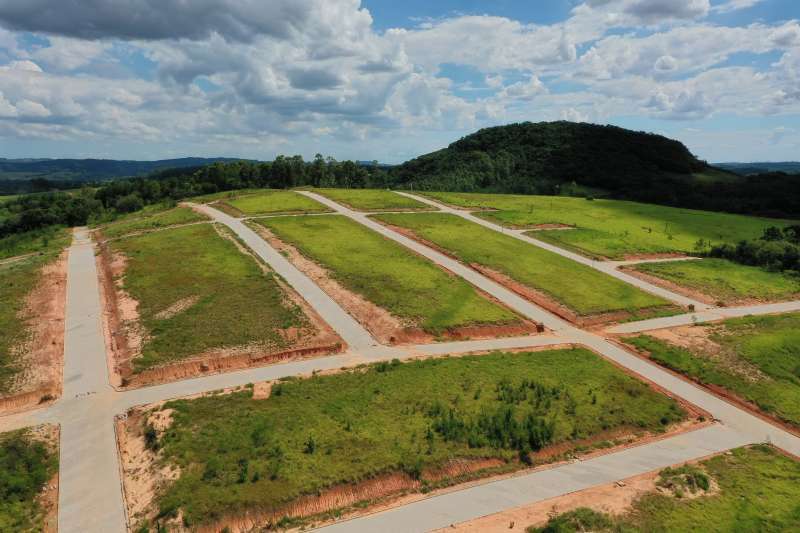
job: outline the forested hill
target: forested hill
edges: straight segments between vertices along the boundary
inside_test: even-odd
[[[644,187],[653,187],[666,178],[686,178],[710,168],[705,162],[698,160],[681,142],[658,135],[609,126],[560,121],[537,123],[526,122],[482,129],[455,142],[446,148],[411,160],[391,170],[398,184],[412,184],[416,188],[447,190],[491,190],[522,193],[555,193],[562,183],[571,183],[623,193]]]

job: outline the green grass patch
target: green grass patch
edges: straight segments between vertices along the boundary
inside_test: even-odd
[[[44,511],[37,499],[45,485],[56,472],[58,467],[58,458],[56,453],[48,448],[47,444],[32,437],[28,430],[24,429],[0,434],[0,531],[15,532],[38,532],[44,530]]]
[[[731,454],[720,455],[701,462],[701,469],[719,484],[719,493],[689,499],[653,492],[646,494],[634,502],[631,510],[621,516],[613,516],[582,508],[554,517],[543,527],[528,527],[528,533],[567,533],[588,531],[601,532],[647,532],[682,533],[688,531],[712,531],[717,532],[796,531],[800,525],[800,463],[783,455],[765,444],[733,450]],[[675,469],[666,469],[670,475]]]
[[[188,207],[179,206],[164,210],[146,214],[136,217],[127,217],[109,224],[102,227],[102,233],[104,237],[109,239],[121,237],[129,234],[159,229],[171,226],[208,220],[208,217],[203,214],[197,212]]]
[[[505,353],[407,362],[385,362],[336,374],[291,380],[274,385],[268,400],[253,400],[251,390],[167,403],[163,408],[174,409],[172,425],[161,435],[151,438],[151,447],[159,449],[162,463],[179,467],[182,474],[156,497],[162,516],[180,511],[194,525],[250,510],[273,511],[303,495],[315,493],[343,483],[355,483],[383,473],[403,471],[426,483],[426,472],[461,458],[499,458],[508,462],[508,469],[523,468],[530,460],[530,451],[620,428],[657,432],[686,415],[674,401],[657,393],[598,356],[582,348],[511,354]]]
[[[679,347],[647,335],[626,339],[629,344],[649,352],[652,359],[660,364],[690,377],[698,382],[720,386],[755,404],[762,410],[800,428],[800,313],[782,315],[738,318],[729,320],[712,327],[710,339],[720,346],[720,353],[712,355]]]
[[[664,279],[686,288],[700,292],[726,304],[731,304],[743,300],[777,301],[790,299],[800,293],[800,276],[788,273],[772,272],[760,267],[743,265],[723,259],[709,258],[699,260],[656,263],[645,263],[634,266],[636,270]]]
[[[668,302],[596,270],[548,251],[450,214],[434,213],[413,214],[386,214],[373,217],[385,222],[412,230],[415,234],[455,255],[458,259],[468,264],[476,263],[500,272],[523,284],[543,292],[581,315],[586,315],[623,310],[634,313],[641,309],[669,305]]]
[[[46,228],[20,233],[9,235],[0,239],[0,261],[6,259],[17,256],[34,253],[46,254],[56,250],[60,250],[69,245],[71,238],[71,233],[69,229],[61,227],[52,226]]]
[[[284,241],[298,248],[303,254],[329,270],[333,278],[347,288],[395,315],[432,334],[438,334],[448,329],[471,325],[494,324],[517,322],[521,319],[511,311],[486,299],[464,280],[449,274],[400,245],[343,216],[337,215],[306,217],[280,217],[257,220]]]
[[[122,252],[129,259],[122,286],[139,304],[140,321],[148,334],[140,357],[133,362],[136,371],[199,354],[209,349],[250,345],[262,345],[269,348],[285,348],[286,344],[279,332],[290,327],[299,327],[310,333],[316,332],[300,309],[285,299],[285,295],[272,274],[264,274],[254,259],[240,252],[234,243],[219,236],[211,223],[170,229],[108,243],[112,250]],[[171,317],[167,311],[180,302],[190,302],[189,307]]]
[[[52,230],[52,238],[39,236],[38,245],[31,250],[39,253],[0,265],[0,337],[0,394],[9,393],[14,377],[23,370],[19,363],[15,349],[28,339],[27,317],[25,310],[25,300],[39,281],[41,269],[56,258],[69,241],[69,233],[62,228]]]
[[[236,214],[240,213],[245,216],[252,216],[287,213],[317,213],[331,211],[326,206],[312,199],[290,190],[263,190],[256,193],[224,199],[222,205],[232,208]]]
[[[316,192],[330,199],[359,211],[402,210],[430,210],[432,207],[413,199],[401,195],[389,190],[381,189],[312,189]]]
[[[479,209],[497,209],[479,214],[484,218],[507,226],[524,227],[555,223],[575,226],[574,230],[538,231],[531,236],[592,256],[601,256],[617,259],[633,254],[682,252],[692,254],[699,239],[712,244],[732,243],[761,236],[764,228],[771,226],[783,226],[793,222],[785,220],[762,218],[604,199],[590,200],[564,197],[469,193],[425,193],[432,198],[456,206]]]

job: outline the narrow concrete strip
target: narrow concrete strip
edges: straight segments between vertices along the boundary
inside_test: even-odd
[[[416,345],[409,348],[412,354],[417,353],[421,355],[438,355],[455,354],[484,351],[543,347],[567,343],[563,337],[555,335],[540,335],[534,336],[512,337],[482,340],[461,341],[446,343],[436,343]]]
[[[320,202],[391,240],[395,241],[461,277],[475,286],[493,296],[516,311],[533,320],[542,323],[548,328],[554,331],[558,331],[570,326],[567,322],[547,312],[511,291],[461,263],[437,251],[414,240],[404,236],[372,220],[367,214],[356,212],[320,195],[306,191],[300,191],[300,193]]]
[[[76,229],[73,245],[70,250],[68,264],[63,397],[56,409],[64,414],[61,418],[59,513],[59,531],[64,532],[84,532],[93,531],[120,532],[125,530],[125,513],[122,498],[114,431],[106,402],[98,402],[95,394],[107,397],[112,390],[108,381],[107,362],[101,320],[101,306],[94,251],[86,229]]]
[[[290,284],[320,315],[344,340],[353,349],[362,349],[380,345],[369,332],[342,308],[310,279],[293,265],[282,255],[266,243],[260,236],[241,221],[207,205],[192,204],[194,208],[206,214],[216,221],[228,226],[255,253]]]
[[[586,346],[603,356],[655,383],[674,394],[704,409],[734,429],[748,435],[755,440],[768,440],[793,454],[800,456],[800,438],[793,435],[721,399],[701,388],[677,377],[656,364],[645,360],[595,334],[574,327],[549,314],[483,276],[454,260],[398,233],[364,216],[316,194],[302,192],[347,216],[404,245],[461,276],[507,305],[528,317],[544,323],[567,341]],[[794,307],[793,303],[780,306],[772,305],[758,307],[775,312],[779,308]],[[727,309],[731,313],[740,313],[743,311]]]
[[[523,234],[525,230],[513,230],[478,217],[467,211],[451,207],[422,196],[403,192],[397,192],[402,195],[439,208],[443,212],[455,215],[485,227],[557,254],[594,269],[600,271],[645,291],[682,306],[694,305],[695,309],[700,310],[708,309],[710,306],[704,303],[673,292],[638,278],[617,270],[615,262],[597,261]]]
[[[606,332],[618,334],[633,333],[645,331],[721,320],[738,317],[795,312],[800,311],[800,301],[790,301],[775,303],[736,307],[722,307],[696,313],[689,313],[668,317],[658,318],[621,324],[608,328]]]
[[[486,483],[424,499],[401,507],[324,527],[320,531],[354,533],[379,531],[383,533],[432,530],[569,493],[656,470],[751,443],[752,439],[719,425],[714,426],[587,460]]]

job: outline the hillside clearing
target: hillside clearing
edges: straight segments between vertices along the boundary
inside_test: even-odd
[[[585,531],[606,532],[652,532],[679,533],[690,531],[795,531],[800,523],[798,503],[800,499],[800,462],[783,455],[768,445],[756,445],[751,447],[739,448],[700,462],[696,465],[663,471],[658,482],[670,483],[676,472],[686,480],[677,495],[673,495],[663,485],[635,500],[630,508],[618,517],[587,508],[580,508],[552,518],[544,527],[529,527],[527,533],[568,533]],[[709,490],[688,483],[714,483]],[[600,508],[604,501],[591,502],[594,509]]]
[[[254,399],[250,390],[166,402],[163,406],[131,411],[124,430],[127,438],[149,443],[149,450],[157,452],[149,472],[162,471],[162,481],[151,506],[131,515],[137,523],[169,520],[178,515],[191,526],[213,525],[219,529],[246,516],[250,527],[292,523],[282,518],[316,515],[410,491],[420,491],[554,460],[598,446],[612,446],[651,433],[660,433],[688,416],[678,404],[583,348],[419,360],[406,363],[386,362],[347,371],[273,383],[268,399]]]
[[[389,190],[381,189],[314,189],[313,191],[353,209],[360,211],[403,210],[413,211],[418,210],[430,210],[434,208],[418,201],[401,195]]]
[[[477,290],[460,278],[450,274],[398,244],[343,216],[337,215],[307,217],[281,217],[261,219],[256,221],[283,241],[296,248],[302,255],[318,264],[328,271],[331,277],[343,287],[391,314],[396,319],[395,330],[420,330],[434,336],[453,334],[462,328],[491,326],[520,325],[523,320],[511,311],[479,294]],[[413,336],[413,331],[387,333],[397,339],[408,335]]]
[[[173,379],[196,370],[229,369],[269,361],[271,356],[285,358],[296,352],[333,351],[338,339],[316,316],[304,310],[305,304],[270,272],[264,272],[255,259],[241,252],[233,239],[223,238],[210,223],[170,229],[110,242],[104,250],[101,263],[104,296],[111,321],[107,326],[115,334],[116,362],[124,379],[139,381]],[[159,371],[156,367],[188,360],[189,368]]]
[[[800,294],[800,276],[779,272],[772,272],[760,267],[743,265],[722,259],[707,258],[698,260],[657,263],[646,263],[633,266],[630,270],[646,274],[668,282],[693,293],[701,293],[708,303],[722,303],[726,305],[738,305],[755,302],[770,302],[794,299]]]
[[[424,193],[432,198],[455,206],[479,210],[492,210],[479,213],[482,218],[510,227],[531,228],[541,225],[557,224],[571,226],[576,229],[564,231],[536,231],[532,236],[588,255],[615,259],[652,254],[693,253],[700,238],[706,243],[734,243],[740,240],[760,237],[765,227],[788,225],[790,221],[669,207],[625,201],[598,199],[591,201],[582,198],[471,193]]]
[[[214,205],[227,213],[237,217],[297,213],[318,213],[331,211],[327,207],[312,199],[293,191],[281,190],[262,190],[257,192],[233,197],[227,196]]]
[[[491,269],[511,278],[517,282],[544,293],[582,317],[622,311],[633,315],[643,310],[670,305],[666,301],[596,270],[548,251],[450,214],[426,213],[422,214],[394,214],[374,215],[376,219],[388,224],[410,230],[415,236],[431,243],[468,264]]]
[[[101,227],[100,230],[103,238],[109,239],[118,238],[126,235],[160,229],[171,226],[207,221],[208,217],[185,206],[177,206],[161,211],[151,212],[138,217],[130,217],[110,223]]]
[[[711,326],[687,326],[670,330],[660,330],[626,339],[627,343],[647,354],[654,361],[701,383],[749,402],[765,413],[800,428],[800,381],[797,376],[800,365],[800,313],[782,315],[736,318]]]

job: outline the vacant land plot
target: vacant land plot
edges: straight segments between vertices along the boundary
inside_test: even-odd
[[[14,257],[34,253],[47,253],[52,250],[56,249],[60,250],[67,246],[71,239],[71,235],[68,229],[61,227],[50,227],[48,228],[10,235],[0,239],[0,261]]]
[[[101,267],[109,331],[114,333],[115,359],[122,377],[133,383],[171,379],[200,371],[234,368],[294,355],[332,350],[338,339],[315,315],[302,309],[305,304],[270,272],[262,271],[255,259],[239,251],[235,240],[219,235],[211,223],[170,229],[109,242],[102,255]],[[153,368],[171,363],[174,370]],[[193,360],[183,365],[173,364],[189,358]]]
[[[460,260],[501,281],[512,279],[511,287],[521,284],[535,291],[526,290],[522,287],[516,287],[525,295],[536,301],[546,304],[548,299],[568,308],[576,317],[621,312],[633,315],[641,311],[669,305],[666,301],[589,267],[453,215],[436,213],[394,214],[375,215],[376,219],[412,232],[414,236],[432,244],[455,256]]]
[[[482,332],[474,328],[502,326],[521,326],[522,319],[506,308],[484,297],[462,279],[448,273],[396,243],[343,216],[330,215],[307,217],[283,217],[263,219],[257,221],[284,242],[293,246],[304,256],[322,266],[338,284],[365,301],[357,305],[345,302],[349,310],[382,340],[399,341],[417,338],[418,329],[429,335],[459,335],[458,331],[467,328],[474,337]],[[376,321],[381,318],[385,321],[379,326]],[[485,334],[493,334],[490,329]]]
[[[60,391],[66,287],[66,255],[51,242],[46,253],[28,256],[0,264],[0,370],[0,411],[15,410],[35,405],[41,401],[56,397]]]
[[[626,442],[648,433],[661,432],[688,416],[680,406],[588,350],[570,349],[383,363],[338,373],[272,383],[267,400],[259,383],[254,389],[170,402],[156,408],[133,410],[120,433],[132,459],[125,467],[130,513],[135,523],[181,516],[186,525],[214,524],[220,529],[230,523],[239,523],[247,512],[246,526],[255,529],[277,521],[316,515],[408,492],[424,490],[560,458],[581,450],[614,445],[611,441]],[[130,485],[132,470],[158,475],[152,503],[134,492],[141,482]],[[146,466],[135,457],[149,455],[154,464]]]
[[[763,268],[743,265],[722,259],[709,258],[700,260],[640,264],[627,269],[636,274],[644,274],[647,279],[691,295],[709,303],[721,302],[726,305],[789,300],[800,294],[800,276],[779,272],[772,272]]]
[[[726,394],[735,396],[753,404],[766,413],[800,428],[800,380],[797,373],[800,368],[800,313],[772,316],[748,317],[729,320],[718,325],[706,326],[694,326],[655,331],[649,334],[626,339],[628,343],[648,354],[652,360]]]
[[[765,445],[736,449],[727,454],[719,455],[701,462],[697,465],[665,470],[660,475],[653,490],[636,499],[630,508],[620,515],[614,516],[586,508],[580,508],[553,518],[544,527],[530,527],[528,533],[561,532],[566,533],[586,531],[605,532],[671,532],[680,533],[688,531],[796,531],[800,525],[800,463]],[[596,508],[605,503],[601,500],[589,504]]]
[[[331,211],[327,207],[312,199],[292,191],[282,190],[265,190],[232,198],[227,198],[214,205],[227,213],[237,217],[279,214],[300,213],[317,213]]]
[[[541,196],[463,193],[428,193],[432,198],[461,207],[497,210],[483,212],[479,216],[507,226],[535,228],[539,226],[545,229],[554,225],[570,226],[576,229],[553,231],[537,231],[531,236],[590,255],[616,259],[653,254],[692,253],[699,240],[716,244],[727,242],[732,243],[761,236],[764,228],[771,226],[782,226],[792,222],[784,220],[760,218],[669,207],[614,200],[588,200],[580,198]]]
[[[189,208],[184,206],[178,206],[161,211],[145,214],[142,216],[126,218],[109,224],[102,227],[101,231],[103,238],[109,239],[116,238],[131,234],[145,232],[166,227],[208,220],[208,217]]]
[[[0,434],[0,531],[12,532],[56,532],[56,511],[58,495],[58,429],[54,426],[39,426]]]
[[[429,210],[433,209],[428,205],[388,190],[374,189],[317,189],[313,191],[356,210],[363,211],[402,210]]]

